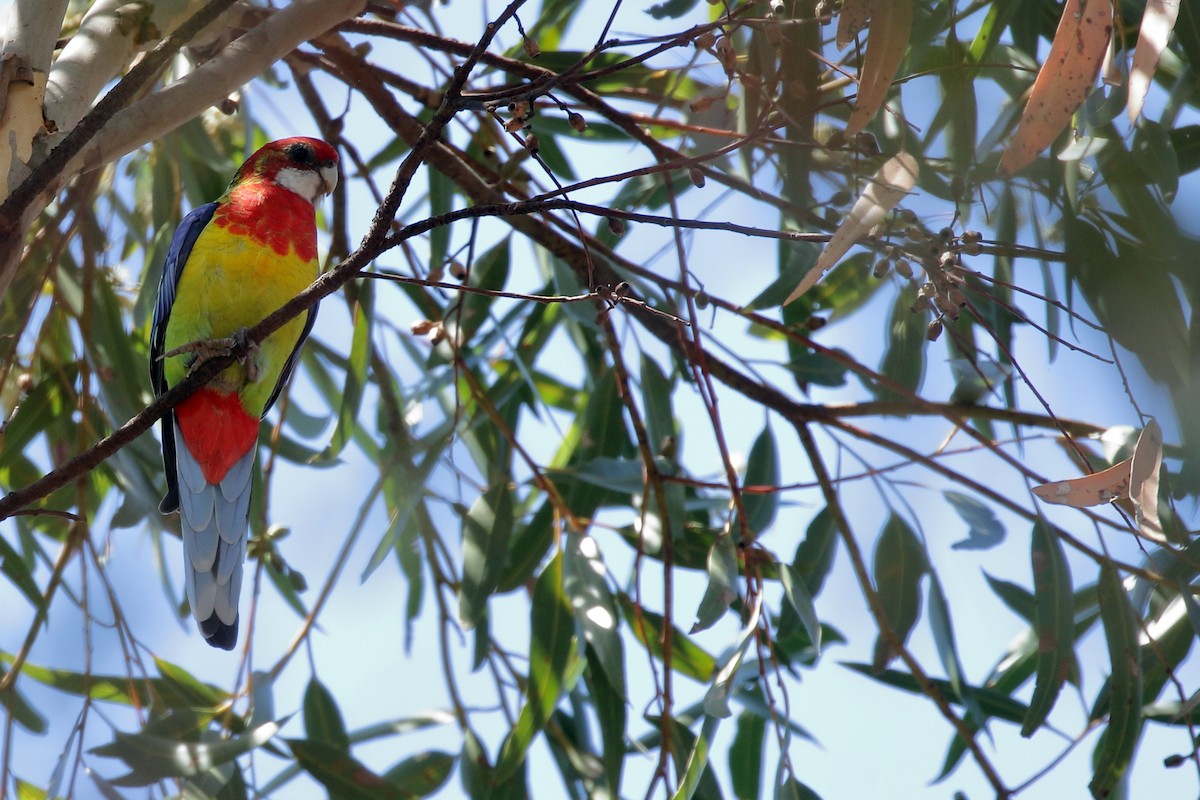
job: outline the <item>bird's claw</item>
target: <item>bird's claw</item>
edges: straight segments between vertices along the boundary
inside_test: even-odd
[[[162,359],[190,353],[196,354],[189,370],[195,370],[199,365],[216,357],[228,356],[239,351],[245,353],[238,358],[245,370],[247,379],[252,382],[257,381],[257,365],[254,356],[258,349],[258,344],[248,339],[246,329],[241,329],[228,337],[200,340],[187,343],[164,353]]]

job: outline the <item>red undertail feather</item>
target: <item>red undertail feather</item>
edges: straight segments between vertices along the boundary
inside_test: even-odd
[[[259,418],[245,411],[237,394],[220,392],[210,388],[202,388],[181,403],[175,410],[181,434],[187,448],[202,469],[205,479],[210,484],[219,484],[233,464],[255,444],[259,427]]]

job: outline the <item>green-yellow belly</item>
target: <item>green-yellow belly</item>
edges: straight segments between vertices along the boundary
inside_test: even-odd
[[[283,255],[244,236],[235,236],[226,229],[210,223],[198,238],[180,277],[165,336],[165,351],[196,341],[228,337],[243,329],[252,327],[308,286],[319,275],[316,259],[305,261],[293,251]],[[236,363],[224,371],[210,385],[222,391],[238,391],[247,411],[261,415],[288,358],[300,337],[304,326],[303,313],[268,337],[252,356],[257,373],[255,382],[248,382],[244,366]],[[185,376],[194,356],[187,354],[167,359],[164,369],[168,381],[172,386]]]

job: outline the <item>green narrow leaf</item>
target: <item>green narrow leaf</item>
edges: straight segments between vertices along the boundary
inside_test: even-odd
[[[711,627],[723,616],[738,595],[737,583],[738,579],[737,553],[732,536],[722,532],[714,541],[708,556],[707,567],[709,581],[698,608],[696,621],[688,633],[693,634]]]
[[[482,744],[473,731],[469,727],[464,730],[463,748],[459,761],[462,786],[467,797],[474,798],[489,797],[491,766]]]
[[[126,786],[146,786],[168,778],[197,776],[230,761],[264,744],[278,732],[280,724],[267,722],[230,739],[214,743],[180,742],[181,732],[175,731],[172,737],[144,732],[152,729],[148,725],[141,733],[129,734],[117,732],[112,743],[94,748],[90,751],[93,755],[122,759],[133,771],[114,783]],[[182,714],[191,729],[195,727],[195,719]]]
[[[925,367],[926,322],[925,315],[913,312],[909,293],[900,292],[893,306],[888,327],[888,342],[879,372],[895,383],[916,393],[921,385]],[[880,385],[874,391],[879,400],[904,400],[908,395]]]
[[[589,645],[586,649],[587,665],[584,677],[596,715],[602,743],[600,754],[610,797],[618,797],[626,753],[627,701],[610,680],[606,667],[601,664],[598,655]]]
[[[632,598],[623,592],[617,596],[626,621],[635,637],[652,655],[661,661],[664,623],[663,616],[644,608],[638,609]],[[716,669],[715,658],[694,643],[677,628],[672,627],[672,668],[700,682],[708,682]]]
[[[494,781],[505,782],[524,764],[527,751],[535,735],[544,728],[569,681],[568,668],[572,653],[575,628],[572,609],[564,593],[563,582],[563,556],[559,552],[543,570],[535,585],[531,602],[531,633],[529,671],[524,704],[516,724],[505,741],[498,758]]]
[[[1036,616],[1036,600],[1033,594],[1019,585],[993,576],[984,571],[984,576],[992,589],[1007,607],[1027,622],[1033,624]]]
[[[749,531],[756,537],[762,534],[774,521],[779,505],[779,493],[773,489],[780,484],[780,470],[777,445],[769,422],[756,439],[752,446],[748,456],[746,473],[744,482],[746,487],[758,487],[771,490],[760,492],[743,492],[742,502]],[[734,531],[740,536],[740,528],[735,526]]]
[[[15,683],[8,691],[0,695],[0,703],[19,725],[32,733],[41,734],[45,732],[47,727],[47,721],[25,698],[17,689]],[[0,665],[0,679],[8,672]]]
[[[387,782],[405,792],[408,796],[423,797],[434,793],[445,784],[458,757],[441,751],[426,751],[407,758],[389,769],[383,776]]]
[[[357,301],[352,308],[353,330],[349,360],[346,366],[345,381],[341,392],[337,423],[329,443],[316,460],[317,464],[335,461],[353,437],[360,413],[364,389],[366,384],[371,331],[374,317],[374,288],[371,281],[362,281],[357,290]]]
[[[820,796],[809,787],[790,774],[787,774],[783,781],[776,786],[775,800],[821,800]]]
[[[687,759],[677,790],[672,796],[672,800],[691,800],[705,774],[712,775],[708,768],[709,753],[711,748],[713,738],[720,723],[720,719],[712,716],[706,716],[702,725],[700,734],[696,737]]]
[[[507,482],[497,482],[492,485],[485,494],[478,498],[463,519],[463,570],[459,601],[459,617],[465,628],[473,629],[486,613],[488,599],[495,590],[503,572],[514,523],[512,494]]]
[[[306,735],[309,741],[326,744],[344,753],[349,753],[350,742],[340,710],[332,693],[314,676],[310,680],[306,689],[303,702],[303,715]]]
[[[722,796],[711,765],[706,762],[709,743],[699,745],[697,738],[702,738],[711,718],[706,716],[700,737],[696,736],[688,727],[693,721],[688,715],[678,714],[671,719],[670,736],[671,755],[682,784],[684,774],[689,775],[689,796],[704,800],[719,800]],[[697,763],[692,757],[699,746],[704,748],[703,764]],[[647,721],[656,726],[660,727],[660,719],[648,716]],[[696,772],[688,772],[688,767],[697,766]],[[673,795],[672,800],[679,796]]]
[[[873,567],[877,592],[883,605],[888,625],[902,642],[906,642],[920,616],[921,604],[920,580],[929,567],[924,547],[906,521],[893,513],[886,522],[876,545]],[[873,662],[877,670],[883,670],[895,655],[890,648],[882,632],[876,639]]]
[[[335,797],[339,800],[408,800],[410,795],[391,784],[345,752],[325,743],[293,739],[286,739],[287,743],[297,760],[306,772],[329,791],[331,797]]]
[[[469,284],[480,289],[501,290],[507,281],[510,267],[510,237],[506,237],[479,257],[471,267]],[[456,334],[460,343],[468,344],[487,318],[494,301],[493,297],[472,293],[463,295],[461,302],[461,311],[452,311],[445,321],[448,335],[452,341]],[[449,343],[443,343],[438,352],[443,348],[449,348]]]
[[[762,716],[743,710],[737,718],[735,735],[728,754],[729,769],[734,796],[739,800],[756,800],[760,797],[763,766],[763,749],[766,726],[766,721]]]
[[[645,410],[645,425],[651,450],[656,456],[675,451],[678,445],[676,441],[678,433],[671,402],[673,386],[657,363],[647,355],[643,354],[640,373],[643,403]]]
[[[963,668],[957,649],[949,607],[936,572],[930,569],[929,598],[929,619],[936,649],[953,691],[961,704],[968,710],[970,720],[979,727],[986,730],[986,719],[971,693],[963,672]]]
[[[1132,152],[1138,165],[1157,186],[1167,204],[1172,202],[1177,192],[1180,174],[1180,164],[1173,145],[1171,137],[1162,125],[1147,119],[1142,119],[1135,130],[1132,146]]]
[[[578,627],[583,633],[585,641],[604,671],[608,682],[620,697],[625,695],[623,645],[617,628],[618,622],[616,605],[606,579],[608,572],[596,541],[588,535],[567,533],[563,540],[563,556],[564,590],[574,612]]]
[[[821,645],[821,628],[813,600],[806,587],[802,578],[790,565],[780,564],[780,578],[784,591],[784,596],[796,612],[810,639],[819,653]]]
[[[1123,777],[1130,764],[1142,730],[1142,673],[1138,650],[1138,620],[1116,570],[1107,564],[1101,568],[1098,597],[1111,664],[1109,721],[1094,753],[1094,774],[1088,788],[1097,800],[1108,797]]]
[[[1034,627],[1038,641],[1036,681],[1027,716],[1022,724],[1022,735],[1028,737],[1041,726],[1052,708],[1069,673],[1073,655],[1074,625],[1073,592],[1070,572],[1059,536],[1053,526],[1040,516],[1033,528],[1031,546],[1035,607]]]
[[[793,561],[794,571],[804,583],[810,596],[815,597],[819,594],[833,564],[837,549],[838,539],[838,532],[831,510],[826,505],[811,521],[806,531],[805,537],[797,548]]]
[[[36,611],[43,607],[43,598],[32,575],[29,566],[3,536],[0,536],[0,570],[20,591],[29,601]]]
[[[1007,694],[988,687],[972,686],[969,691],[976,699],[983,713],[988,716],[1019,724],[1027,712],[1027,705]],[[843,666],[885,684],[916,695],[924,695],[924,690],[910,673],[892,669],[877,672],[871,664],[842,662]],[[957,700],[948,681],[931,677],[930,681],[943,695],[952,700]]]
[[[722,719],[731,716],[732,712],[729,706],[729,698],[735,689],[738,682],[739,671],[746,651],[751,642],[756,636],[762,607],[760,603],[753,603],[748,618],[745,622],[733,647],[728,650],[724,662],[721,666],[703,700],[703,708],[706,715]]]

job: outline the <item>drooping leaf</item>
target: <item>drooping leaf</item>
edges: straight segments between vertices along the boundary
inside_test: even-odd
[[[459,597],[459,616],[464,626],[469,630],[481,621],[487,610],[488,599],[495,590],[503,573],[509,543],[513,530],[514,518],[512,494],[506,481],[498,481],[479,497],[463,519],[463,565],[462,582]]]
[[[1017,130],[1002,153],[1000,164],[1002,170],[1011,176],[1031,163],[1038,154],[1053,142],[1092,90],[1113,31],[1113,10],[1110,0],[1067,0],[1047,58],[1039,72]]]
[[[883,105],[890,87],[908,51],[914,11],[913,0],[891,0],[872,3],[866,49],[860,74],[856,102],[845,129],[845,137],[852,137],[864,129]],[[911,172],[915,173],[915,161],[912,162]]]
[[[1131,124],[1136,124],[1152,80],[1179,14],[1180,0],[1147,0],[1140,26],[1128,82],[1128,116]]]
[[[1139,435],[1131,461],[1129,491],[1135,510],[1135,520],[1142,536],[1165,544],[1158,508],[1159,482],[1163,442],[1161,429],[1156,420],[1151,419]]]
[[[568,673],[575,630],[572,608],[564,592],[563,577],[563,556],[559,552],[544,569],[535,584],[531,602],[529,675],[526,686],[525,701],[516,724],[506,739],[497,760],[495,781],[502,782],[513,776],[522,765],[534,736],[545,727],[553,710],[571,679]]]
[[[309,682],[305,692],[303,705],[305,729],[308,741],[324,743],[345,753],[349,753],[350,741],[336,699],[326,686],[314,676]]]
[[[618,599],[625,619],[635,637],[652,655],[661,660],[664,625],[664,619],[662,615],[644,608],[639,608],[627,594],[619,593]],[[677,628],[671,627],[672,668],[702,683],[709,680],[716,669],[716,660]]]
[[[888,518],[877,542],[874,557],[874,575],[876,588],[886,616],[886,622],[900,642],[906,642],[920,615],[921,603],[920,581],[927,571],[928,562],[924,547],[906,521],[894,514]],[[876,639],[873,663],[877,671],[882,671],[895,655],[887,637],[881,632]]]
[[[886,161],[868,181],[865,189],[814,264],[783,303],[790,304],[810,290],[827,270],[832,268],[853,245],[864,237],[884,218],[885,214],[904,198],[915,184],[919,171],[918,163],[912,155],[902,152]],[[908,5],[911,14],[910,0],[901,0],[896,6]],[[882,4],[887,8],[893,4]]]
[[[780,580],[784,590],[784,596],[798,616],[815,648],[820,652],[821,642],[821,626],[816,614],[815,606],[802,577],[794,568],[786,564],[779,564]]]
[[[742,504],[746,514],[746,527],[756,537],[768,529],[773,522],[779,506],[779,493],[773,490],[780,483],[780,470],[778,449],[771,426],[768,424],[755,440],[747,457],[745,483],[747,487],[757,487],[763,491],[743,493]],[[734,531],[735,535],[742,537],[740,526],[735,526]]]
[[[623,645],[618,630],[618,621],[616,605],[607,581],[608,572],[596,540],[585,534],[566,534],[564,538],[563,559],[564,592],[574,611],[577,623],[587,644],[604,670],[607,681],[619,696],[625,696],[625,671]]]
[[[710,627],[721,618],[738,595],[737,583],[738,577],[737,551],[731,535],[723,532],[717,536],[710,550],[708,558],[708,584],[697,611],[696,620],[689,633],[694,634]]]
[[[292,753],[305,771],[329,791],[330,795],[345,800],[407,800],[411,795],[387,781],[346,752],[326,743],[288,738],[287,743]]]
[[[763,767],[764,737],[766,729],[766,721],[762,716],[744,710],[737,716],[735,735],[728,754],[729,769],[734,796],[740,800],[759,800]]]
[[[952,548],[960,550],[983,550],[993,548],[1005,539],[1005,529],[990,508],[974,497],[953,491],[944,491],[944,497],[969,527],[968,535],[966,539],[953,543]]]
[[[1037,635],[1038,646],[1036,682],[1026,717],[1022,722],[1022,736],[1031,736],[1043,723],[1055,703],[1071,667],[1073,657],[1074,625],[1073,595],[1071,575],[1058,533],[1048,521],[1040,517],[1032,529],[1031,548],[1035,606],[1034,629]]]
[[[1102,800],[1110,795],[1129,767],[1142,730],[1142,672],[1138,651],[1139,626],[1136,614],[1129,601],[1119,575],[1113,567],[1106,565],[1101,570],[1099,585],[1099,602],[1110,660],[1111,672],[1109,677],[1110,705],[1108,724],[1096,747],[1093,778],[1088,785],[1093,797]]]
[[[443,786],[449,777],[458,757],[446,752],[431,750],[408,757],[387,770],[383,776],[384,780],[403,791],[408,797],[423,797],[433,794]]]

